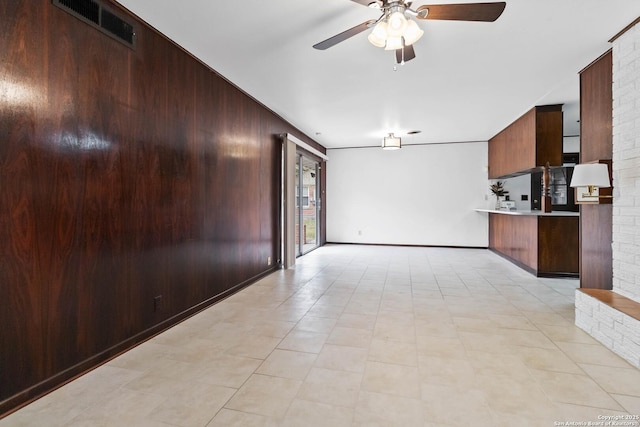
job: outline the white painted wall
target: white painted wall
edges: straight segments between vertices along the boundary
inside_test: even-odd
[[[474,208],[493,207],[493,202],[489,196],[489,182],[487,178],[488,150],[487,141],[474,143],[410,145],[395,151],[385,151],[378,147],[328,150],[326,207],[327,211],[327,238],[328,242],[349,243],[396,244],[488,247],[488,214],[475,212]]]
[[[566,136],[564,137],[563,138],[563,153],[576,153],[580,152],[580,137],[578,136],[572,136],[568,137]]]
[[[528,174],[501,180],[505,182],[504,186],[509,192],[510,200],[516,201],[516,209],[528,211],[531,210],[531,174]],[[522,201],[521,198],[522,195],[528,195],[528,201]]]

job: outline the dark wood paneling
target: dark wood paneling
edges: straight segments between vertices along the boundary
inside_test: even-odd
[[[612,253],[612,205],[581,205],[580,210],[580,269],[581,287],[585,288],[606,289],[613,290],[613,276]]]
[[[563,163],[563,114],[561,105],[546,106],[536,107],[536,154],[535,167],[544,166],[547,162],[552,166],[561,166]]]
[[[129,122],[127,109],[129,88],[127,77],[130,51],[86,25],[80,25],[59,9],[49,8],[48,30],[55,28],[57,43],[51,43],[48,50],[48,98],[47,113],[49,125],[44,128],[45,140],[50,147],[51,167],[48,173],[52,188],[47,201],[51,214],[44,237],[50,235],[51,245],[47,250],[51,257],[48,267],[47,336],[46,354],[49,372],[60,372],[123,339],[121,322],[124,317],[119,309],[118,296],[122,289],[121,240],[124,219],[122,201],[118,195],[122,187],[120,139]],[[79,39],[92,46],[90,55],[85,48],[74,41]],[[114,320],[108,324],[103,321],[110,313]]]
[[[493,179],[525,173],[542,166],[549,162],[551,166],[562,166],[562,106],[558,105],[536,106],[519,118],[495,136],[489,140],[489,178]]]
[[[555,276],[574,275],[578,274],[578,256],[579,252],[578,235],[578,217],[547,216],[495,214],[489,213],[489,248],[537,276]]]
[[[580,73],[580,125],[581,129],[580,162],[583,163],[612,158],[612,54],[610,50],[591,64]],[[604,204],[598,205],[580,205],[580,268],[581,288],[613,289],[612,251],[612,206]]]
[[[48,269],[50,262],[51,232],[45,233],[45,228],[50,228],[49,198],[53,188],[49,173],[52,164],[50,150],[42,124],[46,120],[48,112],[47,79],[47,45],[43,43],[47,18],[46,11],[32,6],[31,2],[0,2],[0,85],[2,92],[0,98],[0,326],[0,402],[30,384],[35,384],[48,374],[48,361],[36,355],[45,353],[47,322],[45,307],[49,299],[48,280]]]
[[[560,274],[570,274],[577,275],[579,272],[579,217],[545,216],[541,216],[539,219],[538,231],[539,235],[538,256],[538,266],[539,274],[547,275]]]
[[[520,266],[535,274],[538,269],[538,220],[536,216],[521,216],[502,214],[497,214],[489,213],[489,248],[506,257]]]
[[[536,143],[535,139],[536,131],[536,117],[535,109],[532,109],[495,136],[489,140],[489,178],[498,178],[518,171],[530,169],[535,164],[536,158]]]
[[[0,108],[0,237],[2,241],[0,266],[0,414],[12,410],[275,269],[280,249],[280,134],[292,133],[321,150],[325,149],[146,25],[139,24],[135,52],[43,0],[0,3],[0,78],[5,92]]]
[[[580,129],[581,139],[580,162],[583,163],[612,158],[612,52],[610,51],[591,64],[580,73]]]

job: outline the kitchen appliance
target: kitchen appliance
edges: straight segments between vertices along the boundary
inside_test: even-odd
[[[563,166],[550,169],[550,192],[552,206],[552,210],[557,211],[571,211],[578,212],[578,206],[575,202],[574,197],[574,193],[569,186],[573,172],[573,166]],[[542,181],[543,171],[531,174],[531,210],[542,210],[541,198],[543,185]]]

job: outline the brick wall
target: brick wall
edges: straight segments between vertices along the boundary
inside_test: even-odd
[[[613,292],[624,296],[640,303],[640,22],[613,41],[613,187],[613,240],[612,244],[613,266]],[[582,292],[576,291],[576,325],[586,331],[599,341],[635,366],[640,368],[640,320],[627,315]]]
[[[637,24],[613,42],[613,170],[614,192],[613,217],[613,291],[640,303],[640,24]]]
[[[640,368],[640,321],[619,311],[584,293],[576,291],[576,315],[575,324],[636,367]]]

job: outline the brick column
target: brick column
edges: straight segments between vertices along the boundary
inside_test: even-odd
[[[613,292],[640,303],[640,22],[613,39],[613,184],[614,188],[612,249],[613,263]],[[640,369],[640,320],[619,311],[584,293],[576,291],[576,324],[612,350]]]
[[[613,169],[614,191],[613,214],[613,288],[616,292],[640,303],[640,22],[613,42]]]

